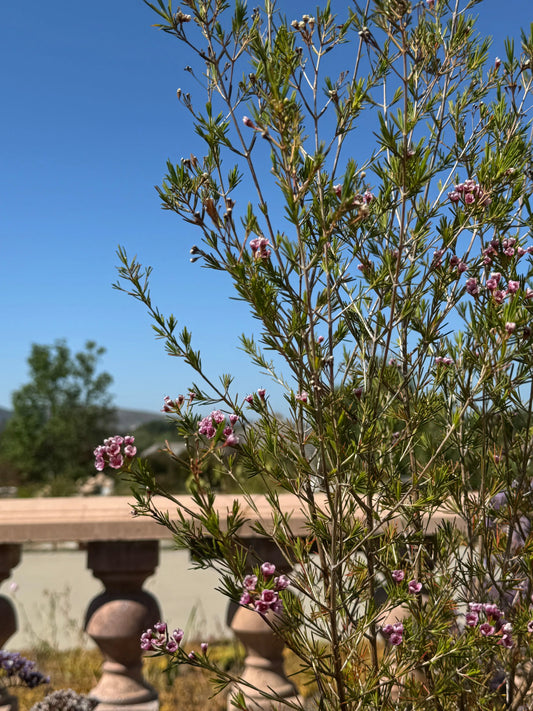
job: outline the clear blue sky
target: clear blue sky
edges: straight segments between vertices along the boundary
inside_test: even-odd
[[[230,292],[223,275],[189,264],[189,247],[199,239],[197,233],[172,213],[162,211],[153,185],[160,184],[168,157],[175,162],[190,152],[191,130],[187,115],[176,100],[176,89],[183,83],[183,69],[189,60],[179,43],[150,26],[158,19],[140,0],[92,0],[84,3],[55,0],[46,3],[4,2],[0,11],[1,112],[0,231],[0,287],[3,295],[0,322],[0,406],[10,407],[12,391],[27,381],[26,360],[32,343],[50,343],[61,337],[76,351],[90,338],[108,349],[101,365],[113,375],[116,406],[159,411],[163,396],[186,392],[192,376],[182,363],[166,355],[162,343],[154,339],[148,318],[139,303],[112,289],[117,261],[114,253],[119,243],[155,269],[151,293],[162,312],[174,312],[181,326],[188,325],[211,373],[232,372],[238,375],[238,391],[243,395],[269,382],[254,371],[238,348],[238,335],[254,327],[242,304],[228,300]],[[532,0],[486,0],[478,6],[481,32],[495,35],[493,55],[503,54],[503,36],[519,36],[519,29],[533,20]],[[294,3],[281,2],[278,6],[296,16]]]

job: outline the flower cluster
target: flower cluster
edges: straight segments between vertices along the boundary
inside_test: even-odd
[[[217,433],[219,426],[226,421],[225,415],[219,410],[214,410],[207,416],[202,419],[199,423],[199,434],[204,436],[209,439],[213,439]],[[222,432],[225,438],[223,446],[234,446],[238,444],[239,440],[238,436],[234,433],[234,427],[238,419],[237,414],[231,414],[229,417],[230,424],[225,426]]]
[[[256,611],[264,614],[270,610],[279,613],[283,608],[283,603],[279,595],[279,591],[287,589],[290,584],[289,578],[285,575],[273,577],[276,571],[275,565],[268,562],[264,562],[260,569],[262,581],[260,583],[258,575],[252,574],[246,575],[242,583],[244,591],[240,599],[240,605],[246,605],[253,604]],[[266,587],[272,578],[273,587]]]
[[[269,258],[272,250],[268,249],[270,243],[268,241],[265,237],[258,237],[250,241],[250,247],[252,251],[253,255],[256,260],[265,260]]]
[[[266,394],[266,390],[263,388],[259,388],[257,391],[258,396],[261,401],[265,401]],[[249,394],[243,399],[249,404],[253,404],[254,400],[254,396],[253,394]]]
[[[157,622],[152,629],[147,629],[141,636],[140,646],[142,650],[146,651],[167,652],[172,653],[176,652],[184,636],[183,629],[176,629],[169,635],[167,624],[163,622]]]
[[[31,707],[30,711],[92,711],[99,703],[99,700],[78,694],[71,689],[61,689],[48,694],[42,701],[38,702]]]
[[[9,652],[5,650],[0,650],[0,686],[5,687],[20,684],[30,688],[34,688],[42,684],[48,684],[50,679],[38,670],[35,663],[16,652]]]
[[[395,646],[400,645],[403,641],[404,628],[402,623],[400,622],[393,625],[389,624],[383,626],[381,630],[383,636],[387,639],[389,643]]]
[[[504,613],[496,604],[490,603],[470,602],[468,606],[469,609],[465,617],[465,626],[472,628],[477,628],[480,634],[485,637],[494,636],[497,632],[502,635],[497,643],[507,648],[513,647],[514,643],[511,636],[512,630],[512,624],[504,622]]]
[[[185,396],[181,394],[173,400],[168,396],[164,396],[164,403],[161,411],[166,413],[175,412],[179,412],[182,406],[185,401]],[[195,392],[189,392],[188,397],[188,402],[191,403],[195,396]]]
[[[445,366],[452,365],[454,361],[451,358],[443,356],[437,356],[435,359],[435,363],[438,365],[443,365]]]
[[[484,249],[482,253],[484,257],[483,262],[486,266],[492,264],[492,259],[500,253],[509,258],[516,256],[520,258],[527,254],[533,254],[533,246],[529,246],[525,248],[520,245],[517,245],[517,239],[513,237],[505,238],[500,244],[500,239],[494,239],[489,242],[488,246]]]
[[[95,467],[98,471],[102,471],[107,464],[114,469],[119,469],[124,465],[124,461],[135,457],[137,450],[134,444],[134,437],[129,435],[124,437],[118,435],[105,439],[103,445],[99,445],[94,451],[95,461]]]
[[[491,199],[481,186],[472,179],[469,179],[462,183],[455,185],[454,189],[448,196],[451,202],[456,203],[462,200],[466,205],[486,207],[491,203]]]

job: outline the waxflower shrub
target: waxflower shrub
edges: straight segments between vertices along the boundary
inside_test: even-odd
[[[334,3],[297,17],[285,17],[269,2],[264,11],[217,0],[187,0],[180,9],[160,1],[149,4],[158,16],[158,27],[173,38],[189,62],[176,97],[196,136],[179,161],[170,160],[158,196],[184,223],[191,270],[201,266],[224,273],[257,325],[239,341],[257,371],[256,388],[245,393],[230,374],[217,377],[205,368],[190,329],[158,311],[150,290],[150,270],[120,247],[118,288],[144,303],[168,352],[192,368],[188,395],[166,396],[163,407],[186,444],[193,507],[165,491],[141,460],[125,457],[120,470],[134,482],[136,514],[150,516],[172,530],[177,544],[190,549],[197,566],[214,566],[230,599],[264,617],[312,677],[321,711],[520,709],[533,703],[532,569],[533,425],[533,247],[531,118],[533,29],[523,28],[520,41],[492,42],[478,33],[475,16],[490,7],[485,0],[373,0],[348,7]],[[265,560],[250,569],[251,552],[238,531],[259,509],[249,486],[264,480],[270,520],[251,524],[278,552],[288,571],[279,590]],[[185,654],[179,639],[153,629],[142,644],[172,661],[206,669],[221,689],[233,680],[201,649]],[[243,496],[222,514],[203,473],[213,458]],[[291,494],[303,518],[303,531],[295,532],[281,494]],[[276,412],[274,390],[284,393],[285,412]],[[233,702],[244,709],[247,690],[241,687]],[[279,700],[261,688],[267,705]],[[154,495],[167,496],[168,509]]]

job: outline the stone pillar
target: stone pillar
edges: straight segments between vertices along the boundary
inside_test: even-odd
[[[10,599],[2,595],[0,597],[0,648],[4,648],[5,642],[17,631],[17,618],[15,609]],[[12,568],[16,567],[19,563],[21,558],[21,544],[0,544],[0,582],[10,577]],[[7,690],[0,690],[0,711],[18,711],[18,701],[16,697],[9,694]]]
[[[142,651],[140,647],[140,637],[143,631],[162,618],[156,598],[141,588],[146,578],[153,574],[159,562],[158,541],[104,541],[88,543],[88,566],[104,585],[105,591],[92,600],[86,614],[85,629],[99,647],[104,657],[103,672],[98,684],[91,690],[90,696],[99,700],[98,711],[159,711],[158,692],[144,680],[142,673]]]
[[[228,624],[238,639],[245,647],[246,653],[241,679],[257,688],[281,697],[291,703],[303,703],[296,689],[284,672],[283,663],[283,655],[284,643],[269,623],[275,627],[277,616],[270,611],[266,617],[249,608],[231,603],[228,610]],[[250,541],[250,549],[247,561],[247,568],[250,573],[254,566],[267,562],[276,564],[277,574],[288,574],[290,569],[278,548],[269,540],[257,538]],[[238,690],[244,694],[248,711],[282,711],[287,705],[282,702],[274,702],[244,684],[237,684]],[[228,697],[228,711],[232,711],[231,697]]]

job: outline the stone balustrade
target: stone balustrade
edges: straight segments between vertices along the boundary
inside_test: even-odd
[[[91,694],[100,701],[96,711],[156,711],[159,707],[156,691],[143,679],[139,639],[142,631],[162,618],[157,600],[143,588],[144,581],[158,568],[159,541],[171,538],[170,532],[147,517],[132,517],[129,497],[80,497],[76,498],[0,499],[0,582],[8,578],[21,559],[24,544],[76,542],[87,550],[87,565],[103,585],[103,591],[88,603],[84,628],[103,653],[102,675]],[[269,625],[255,612],[230,604],[227,623],[246,648],[245,666],[242,675],[244,681],[275,692],[292,703],[297,700],[295,688],[283,673],[282,646]],[[258,537],[253,525],[260,522],[267,532],[272,525],[270,508],[264,496],[254,496],[256,510],[252,509],[241,496],[219,495],[216,502],[222,524],[234,501],[238,498],[247,521],[240,530],[240,537],[248,539],[251,551],[250,566],[267,560],[276,564],[281,572],[285,573],[278,549],[266,538]],[[286,494],[279,497],[282,510],[290,514],[292,532],[295,537],[306,534],[305,517],[298,497]],[[0,595],[0,649],[16,630],[16,610],[8,598]],[[427,522],[426,531],[430,536],[443,518],[455,518],[450,514],[444,513]],[[271,703],[248,697],[249,708],[258,711],[271,708]],[[16,700],[0,698],[0,711],[15,711]],[[177,497],[192,511],[196,505],[189,496]],[[156,505],[173,515],[167,501],[156,501]]]

